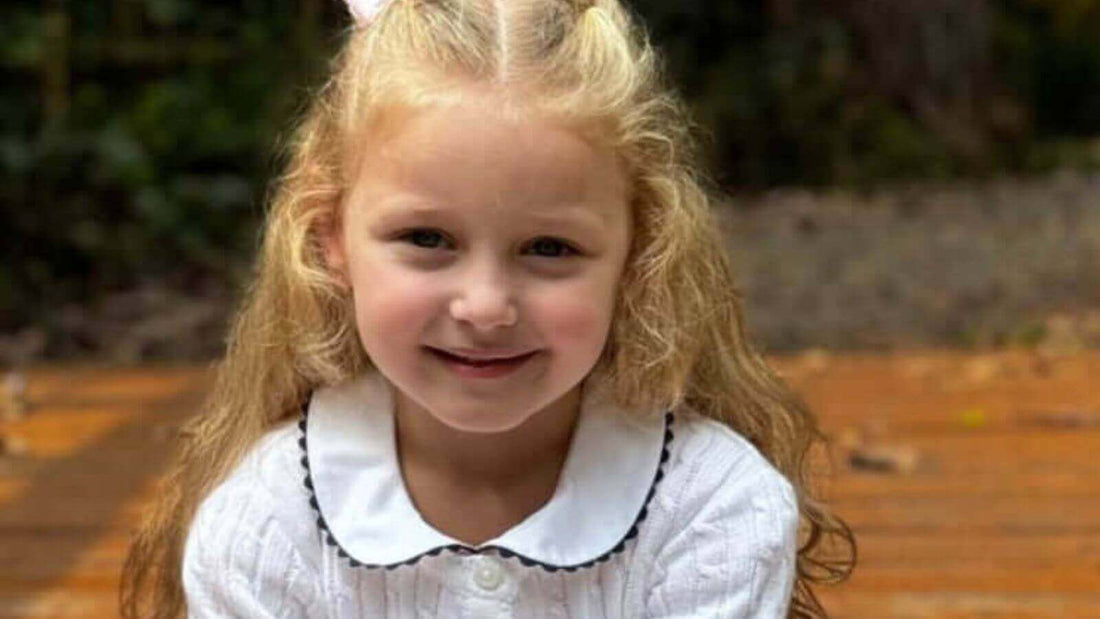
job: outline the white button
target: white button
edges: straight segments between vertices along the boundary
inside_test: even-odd
[[[487,591],[492,591],[499,587],[505,578],[501,567],[493,560],[486,557],[481,557],[474,570],[473,577],[476,584],[483,589]]]

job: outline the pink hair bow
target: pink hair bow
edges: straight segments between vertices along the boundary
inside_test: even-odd
[[[350,12],[357,23],[365,25],[371,22],[390,0],[346,0]]]

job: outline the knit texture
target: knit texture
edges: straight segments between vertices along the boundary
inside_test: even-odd
[[[670,458],[637,536],[607,562],[572,572],[551,572],[494,554],[442,553],[393,570],[354,568],[323,540],[303,484],[297,428],[291,421],[272,430],[261,439],[231,475],[200,504],[186,542],[183,564],[183,583],[190,617],[401,618],[424,617],[608,618],[645,617],[783,617],[788,610],[794,579],[799,514],[793,487],[744,438],[722,424],[687,411],[678,411]]]

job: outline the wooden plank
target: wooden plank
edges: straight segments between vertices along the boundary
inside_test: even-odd
[[[998,533],[1003,534],[1031,534],[1064,531],[1082,535],[1100,531],[1100,497],[1084,500],[1038,498],[1026,501],[1015,498],[970,496],[898,498],[884,496],[868,498],[834,501],[833,506],[852,526],[863,530],[935,533],[961,535]]]
[[[162,424],[175,425],[195,411],[200,396],[208,384],[209,376],[192,368],[177,372],[85,369],[73,371],[73,376],[93,384],[77,381],[65,386],[62,372],[42,380],[32,371],[30,378],[32,404],[40,403],[27,418],[4,427],[24,432],[31,456],[18,461],[32,464],[5,468],[23,486],[9,496],[0,509],[0,616],[44,617],[51,616],[113,616],[116,608],[118,575],[125,552],[126,536],[119,533],[120,526],[133,527],[132,500],[139,494],[146,494],[168,451]],[[101,405],[81,412],[51,413],[50,397],[94,399]],[[132,379],[133,392],[128,391],[126,382]],[[122,512],[131,519],[121,525]],[[105,403],[114,397],[114,406]]]
[[[832,589],[820,592],[819,597],[833,619],[884,617],[908,618],[971,619],[978,617],[993,617],[1019,619],[1049,619],[1054,617],[1068,619],[1093,619],[1100,616],[1100,595],[1084,593],[1080,594],[1058,594],[1023,592],[1006,592],[878,591],[850,588],[846,590]]]
[[[898,438],[891,437],[872,442],[910,446],[916,450],[921,459],[917,470],[947,477],[955,474],[993,472],[1019,474],[1029,472],[1100,474],[1100,460],[1097,456],[1097,447],[1100,443],[1100,429],[1074,432],[1034,432],[1030,433],[1012,432],[999,433],[989,432],[947,433],[936,435],[919,434]]]
[[[1068,565],[1075,565],[1083,569],[1100,567],[1100,532],[1081,534],[1065,531],[1042,534],[1008,536],[995,533],[975,534],[963,536],[932,536],[910,533],[892,533],[885,531],[868,531],[858,537],[860,566],[875,565],[920,565],[932,563],[983,563],[991,560],[1024,563],[1031,561],[1037,563],[1061,561]]]
[[[1086,470],[1028,471],[1014,471],[1010,474],[997,470],[972,470],[943,475],[935,471],[904,474],[863,473],[846,471],[841,479],[828,481],[822,484],[823,497],[831,501],[887,496],[899,499],[919,497],[932,498],[967,495],[974,497],[1010,497],[1025,501],[1035,498],[1087,499],[1097,497],[1097,474]]]

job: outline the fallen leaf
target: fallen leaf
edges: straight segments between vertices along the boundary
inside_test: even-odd
[[[849,464],[854,469],[873,472],[896,473],[908,474],[916,470],[920,460],[919,452],[913,447],[904,445],[865,445],[852,450],[849,456]]]

